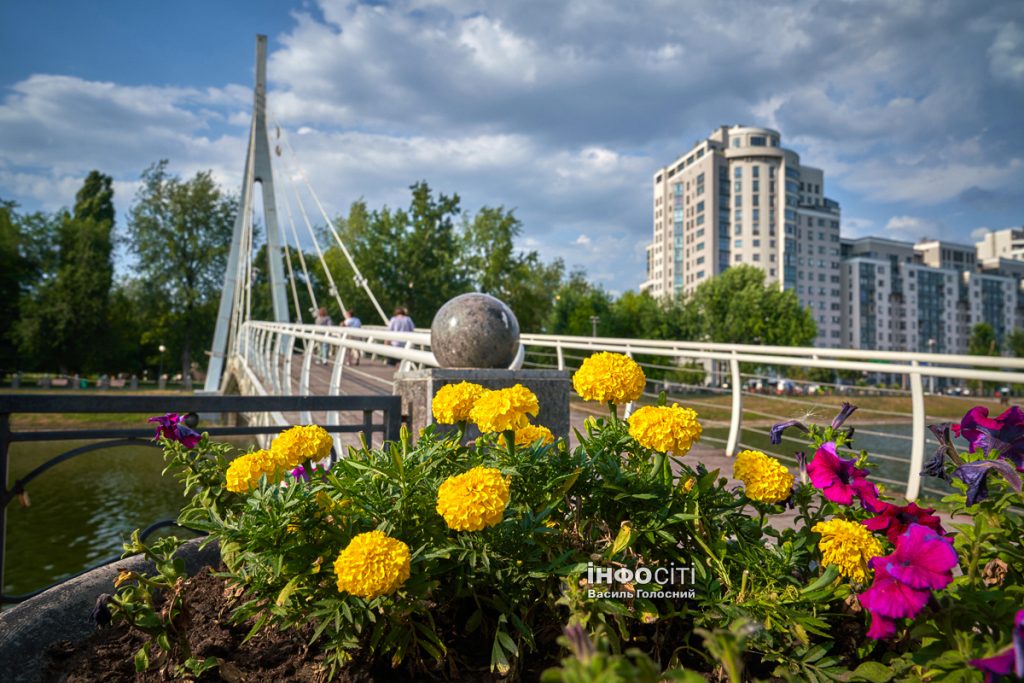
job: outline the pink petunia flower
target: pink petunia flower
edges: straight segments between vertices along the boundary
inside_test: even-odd
[[[939,517],[934,515],[934,509],[928,508],[922,508],[913,502],[905,506],[899,506],[884,502],[880,502],[881,510],[877,516],[861,522],[869,529],[876,532],[884,532],[891,543],[896,544],[898,537],[906,531],[911,524],[918,524],[932,529],[941,534],[945,533]]]
[[[855,498],[859,499],[863,507],[873,513],[882,509],[876,486],[866,480],[869,471],[855,467],[856,460],[838,456],[834,442],[827,442],[820,447],[807,467],[811,482],[815,487],[821,490],[826,499],[844,505],[851,505]]]

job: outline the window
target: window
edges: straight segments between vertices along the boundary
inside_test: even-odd
[[[742,260],[742,255],[740,254],[735,254],[734,257],[734,261],[737,262],[741,262]]]
[[[737,222],[741,222],[743,217],[742,210],[740,209],[735,209],[734,212],[734,220]]]
[[[761,260],[760,255],[759,253],[755,253],[752,258],[753,258],[753,261],[759,261]]]
[[[758,208],[754,208],[753,210],[752,208],[752,219],[754,222],[758,222],[760,218],[760,211]],[[756,196],[753,198],[756,199]]]
[[[740,194],[735,194],[734,197],[734,204],[737,208],[742,206],[742,195]]]
[[[740,193],[742,190],[742,182],[738,180],[737,180],[735,181],[734,182],[734,186],[733,191],[736,193]]]
[[[752,205],[754,206],[758,206],[759,204],[759,196],[758,194],[754,194],[753,196],[752,194]]]
[[[699,265],[703,264],[705,260],[705,256],[701,256],[696,259],[695,264]]]
[[[696,210],[698,213],[703,211],[704,209],[704,201],[701,201],[697,203]]]
[[[752,244],[753,247],[759,247],[761,246],[760,241],[759,239],[753,239]]]
[[[766,146],[766,136],[751,136],[750,141],[751,146]]]
[[[753,180],[752,183],[752,190],[755,194],[759,192],[759,180]]]
[[[734,227],[734,235],[738,235],[742,234],[742,226],[738,224],[737,223]]]
[[[754,178],[758,178],[759,176],[759,169],[760,167],[756,165],[755,164],[752,168],[752,177]],[[755,185],[756,187],[756,182]]]
[[[738,165],[737,164],[734,168],[734,178],[738,180],[743,178],[742,177],[743,175],[742,171],[742,167]]]
[[[737,239],[735,240],[734,241],[734,248],[741,248],[743,247],[743,243],[742,239]]]
[[[740,139],[738,138],[732,138],[731,143],[731,147],[736,148],[740,147]]]

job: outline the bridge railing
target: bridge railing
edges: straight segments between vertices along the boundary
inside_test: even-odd
[[[1003,387],[1024,384],[1024,360],[1013,358],[867,350],[769,346],[675,341],[523,334],[520,341],[532,366],[574,370],[586,355],[600,351],[613,351],[641,358],[648,370],[686,370],[686,363],[708,364],[716,381],[685,389],[687,403],[721,410],[721,402],[702,401],[700,393],[729,396],[728,436],[721,442],[728,456],[750,445],[742,439],[749,424],[803,417],[808,408],[826,409],[826,403],[753,392],[747,386],[767,378],[742,373],[743,367],[777,368],[782,376],[785,368],[819,368],[834,372],[849,371],[897,380],[901,389],[883,391],[909,400],[909,412],[873,409],[869,404],[860,406],[865,418],[888,424],[895,419],[910,428],[908,435],[871,427],[857,431],[892,443],[895,452],[879,452],[876,457],[906,466],[905,474],[881,479],[905,492],[908,499],[916,499],[921,491],[921,470],[929,434],[925,400],[937,383],[991,382]],[[427,330],[399,334],[374,325],[353,329],[252,322],[246,324],[253,363],[260,364],[266,377],[291,362],[291,351],[276,360],[266,360],[298,340],[329,345],[338,348],[351,348],[403,361],[403,367],[438,365],[429,348],[430,336]],[[751,409],[743,403],[753,397],[775,401],[776,409]],[[813,382],[832,391],[846,392],[859,390],[839,383]],[[341,379],[340,360],[332,372],[331,391],[336,393]],[[303,361],[307,368],[313,357],[311,344],[307,344]],[[390,341],[407,341],[409,348],[389,346]],[[657,387],[651,383],[650,397],[657,396]],[[792,459],[787,453],[772,453],[780,457]],[[970,399],[963,399],[966,413]],[[880,392],[884,390],[872,388],[863,391]],[[661,385],[670,389],[673,383],[667,382]]]
[[[6,534],[6,509],[11,502],[23,495],[31,482],[55,466],[84,454],[103,449],[130,446],[160,446],[154,440],[154,427],[132,429],[116,428],[46,430],[12,429],[11,415],[84,413],[95,414],[112,413],[154,415],[175,411],[182,413],[268,413],[327,411],[329,415],[355,411],[363,420],[353,424],[341,424],[336,418],[321,425],[330,433],[363,433],[368,443],[376,432],[385,440],[398,440],[401,421],[401,402],[398,396],[303,396],[131,395],[98,396],[94,395],[9,394],[0,396],[0,538],[0,604],[21,602],[42,592],[45,588],[20,596],[3,595]],[[70,441],[90,440],[90,442],[53,457],[19,478],[8,489],[9,447],[13,442]],[[280,431],[279,424],[258,424],[247,426],[200,426],[212,436],[264,435]],[[143,537],[163,527],[175,525],[170,519],[151,524],[143,533]],[[101,566],[117,560],[115,556],[95,566]],[[374,413],[382,414],[379,422],[374,421]]]

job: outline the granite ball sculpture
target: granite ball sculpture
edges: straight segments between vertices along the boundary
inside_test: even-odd
[[[431,325],[431,350],[442,368],[508,368],[515,358],[518,349],[520,332],[518,322],[512,310],[502,301],[489,295],[480,293],[468,293],[452,298],[438,310]]]

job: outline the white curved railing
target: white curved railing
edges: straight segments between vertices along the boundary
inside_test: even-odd
[[[608,351],[663,358],[668,368],[694,361],[709,361],[720,364],[729,380],[721,386],[701,389],[731,394],[731,410],[724,450],[731,456],[742,446],[744,383],[740,363],[762,366],[814,368],[871,373],[905,378],[911,402],[911,433],[909,437],[865,430],[858,431],[910,442],[909,470],[905,481],[884,480],[905,487],[907,499],[918,498],[927,435],[924,378],[994,382],[1001,385],[1024,384],[1024,360],[1011,358],[865,350],[723,344],[712,343],[524,334],[514,367],[521,367],[525,356],[544,354],[554,357],[548,365],[535,362],[532,366],[574,370],[578,352]],[[302,366],[297,393],[309,393],[309,373],[318,344],[396,359],[403,369],[439,366],[430,348],[430,331],[392,332],[378,326],[351,328],[249,321],[245,323],[238,345],[239,355],[269,393],[293,393],[291,367],[298,343],[302,342]],[[340,392],[344,353],[333,353],[333,366],[328,391],[331,395]],[[748,414],[776,420],[788,419],[788,415],[746,410]],[[907,458],[881,453],[878,457],[907,463]],[[389,342],[406,342],[406,347],[393,346]],[[875,413],[870,407],[861,409],[865,413]],[[775,396],[778,401],[794,400]]]

